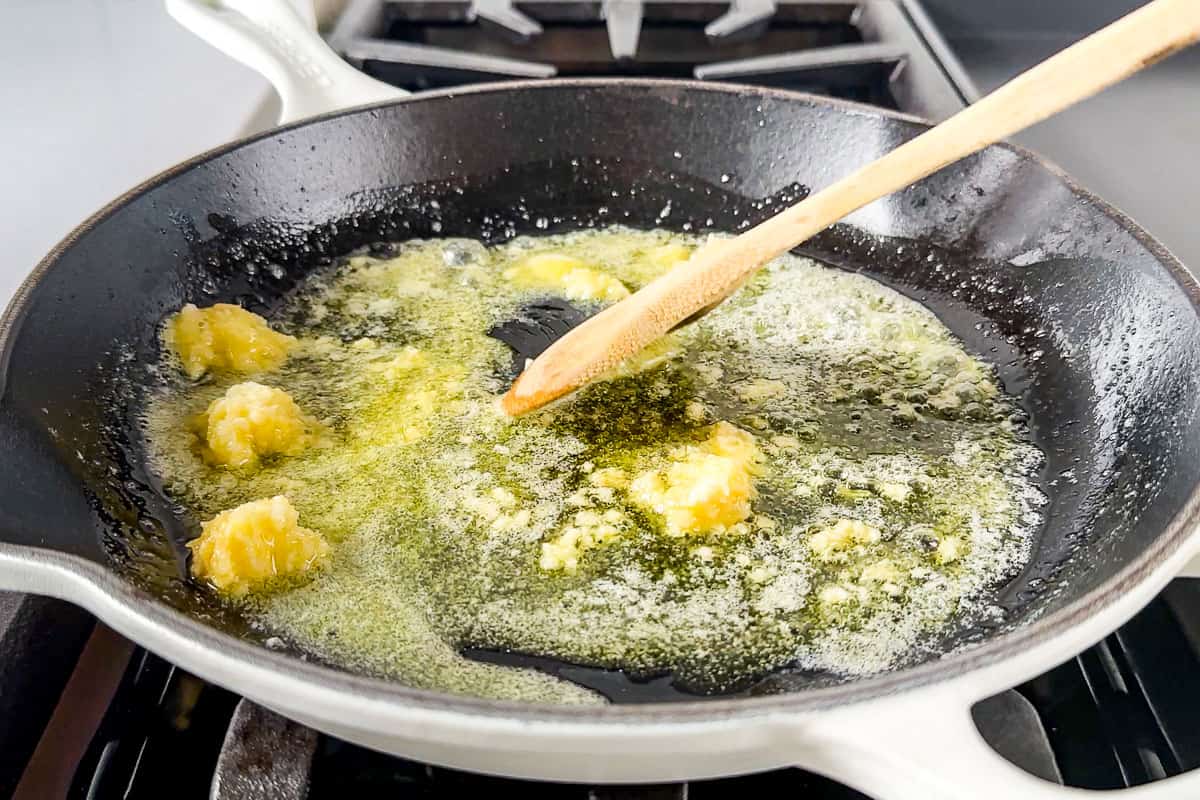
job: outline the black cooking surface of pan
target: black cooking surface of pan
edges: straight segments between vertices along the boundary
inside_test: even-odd
[[[147,388],[154,385],[159,321],[185,303],[235,302],[269,315],[302,277],[355,249],[417,237],[464,236],[489,241],[610,224],[692,231],[736,231],[918,134],[921,124],[853,106],[788,93],[670,83],[584,82],[474,91],[338,115],[272,133],[184,165],[106,209],[48,258],[15,303],[2,330],[0,420],[0,541],[60,550],[109,566],[145,589],[144,603],[163,602],[244,640],[262,636],[180,576],[181,546],[197,526],[161,492],[146,469],[136,420]],[[962,626],[936,649],[995,638],[1099,587],[1158,538],[1200,480],[1200,333],[1193,283],[1173,259],[1117,213],[1023,151],[995,146],[859,213],[805,245],[800,251],[841,268],[865,273],[925,303],[998,374],[1029,415],[1032,434],[1045,452],[1046,522],[1028,569],[997,592],[998,615]],[[830,678],[784,671],[743,688],[752,693],[800,689]],[[594,685],[612,676],[533,660],[530,664]],[[613,699],[645,700],[640,688],[614,684]]]

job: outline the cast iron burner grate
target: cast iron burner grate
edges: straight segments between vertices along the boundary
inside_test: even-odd
[[[598,0],[530,0],[353,0],[330,36],[330,43],[349,61],[377,78],[413,90],[508,79],[611,75],[690,78],[748,83],[804,90],[896,108],[934,119],[947,117],[977,97],[971,82],[928,19],[918,0],[732,0]]]
[[[64,708],[43,734],[32,771],[17,798],[45,798],[60,794],[46,790],[48,783],[62,785],[70,798],[89,799],[245,800],[270,796],[279,800],[350,797],[427,798],[485,796],[512,789],[529,798],[654,800],[658,798],[805,797],[811,800],[865,800],[862,794],[796,768],[727,779],[658,786],[610,787],[526,782],[468,774],[386,756],[319,734],[198,679],[139,649],[113,647],[124,642],[101,627],[86,649],[64,696],[70,698],[81,680],[92,698],[108,691],[96,683],[95,665],[121,652],[128,662],[98,725],[85,731],[82,757],[71,751],[65,732],[79,733],[80,708]],[[1137,785],[1200,766],[1200,729],[1193,723],[1200,714],[1200,580],[1176,580],[1136,618],[1094,648],[1026,684],[978,705],[974,718],[985,738],[1015,763],[1047,779],[1089,789],[1113,789]],[[12,787],[0,784],[0,796]]]

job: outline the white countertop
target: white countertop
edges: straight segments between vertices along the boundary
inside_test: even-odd
[[[172,164],[241,135],[270,92],[265,81],[194,37],[167,16],[161,0],[5,0],[0,36],[0,170],[5,179],[0,197],[0,307],[46,251],[82,220],[117,195]]]

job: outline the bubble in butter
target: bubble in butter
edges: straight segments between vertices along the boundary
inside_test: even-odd
[[[596,694],[548,675],[460,658],[464,646],[505,649],[650,675],[673,670],[678,683],[698,692],[721,693],[786,663],[853,677],[908,663],[952,621],[977,619],[988,611],[988,591],[1026,562],[1044,498],[1033,483],[1041,461],[990,368],[967,353],[931,312],[874,281],[793,256],[777,259],[717,310],[675,334],[662,353],[543,412],[513,420],[498,414],[495,401],[511,379],[512,352],[485,333],[540,298],[570,295],[581,308],[597,310],[686,259],[699,237],[616,228],[513,241],[491,248],[464,240],[410,241],[388,260],[359,255],[308,279],[270,324],[298,340],[267,381],[325,427],[321,447],[298,448],[242,472],[207,462],[187,424],[238,380],[216,370],[206,382],[170,381],[153,401],[144,424],[165,489],[202,519],[260,498],[286,494],[307,527],[329,543],[324,566],[301,584],[249,589],[241,602],[246,613],[268,632],[328,661],[423,688],[548,703],[601,703]]]

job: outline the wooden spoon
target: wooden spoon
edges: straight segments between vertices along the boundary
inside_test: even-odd
[[[837,182],[734,238],[714,241],[697,250],[691,258],[627,298],[597,314],[569,332],[533,361],[501,399],[502,410],[515,416],[537,409],[601,376],[685,320],[701,315],[733,293],[763,264],[793,248],[850,213],[1060,111],[1197,41],[1200,37],[1200,0],[1156,0],[1025,72],[970,107]]]

